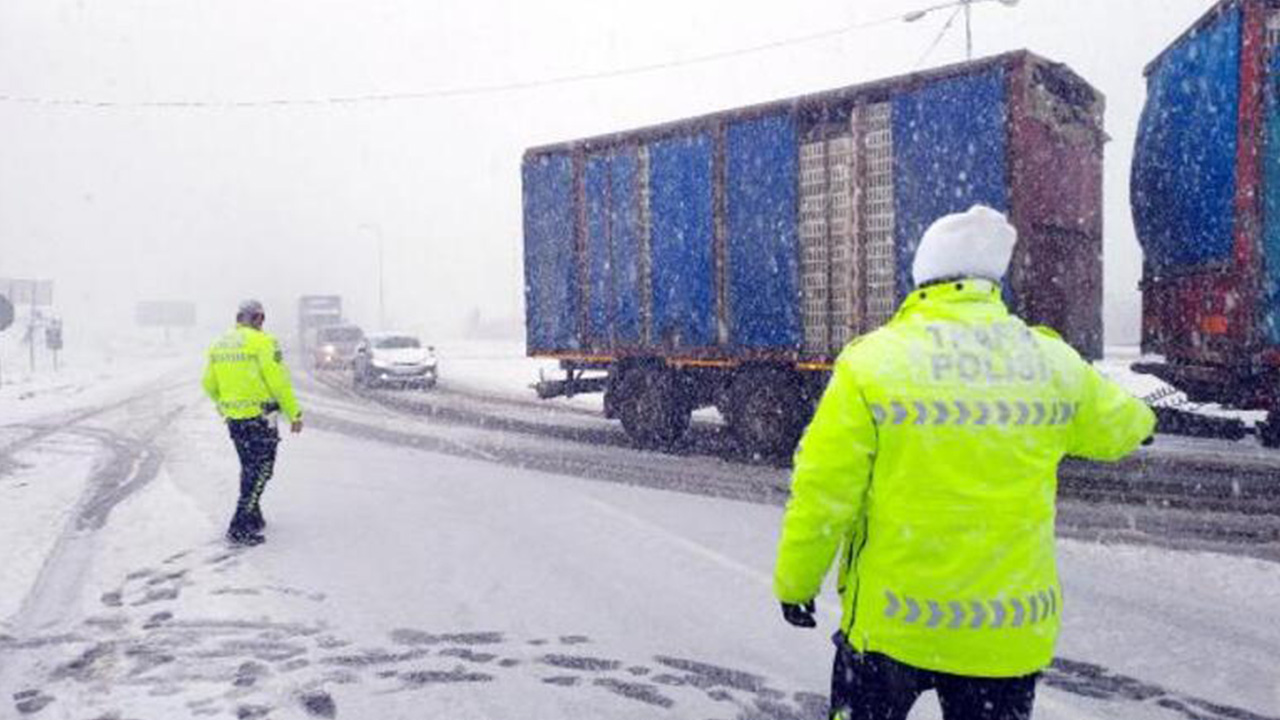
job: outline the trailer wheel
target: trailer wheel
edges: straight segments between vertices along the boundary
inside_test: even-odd
[[[691,411],[677,374],[669,370],[657,368],[635,368],[625,372],[619,382],[613,404],[627,434],[637,444],[643,447],[669,447],[679,441],[686,433],[690,425]]]
[[[1261,425],[1259,435],[1260,440],[1263,446],[1269,448],[1280,448],[1280,408],[1276,408],[1269,411],[1266,421]]]
[[[734,380],[730,389],[732,410],[729,416],[730,427],[741,443],[751,450],[765,455],[778,456],[792,452],[798,443],[808,417],[807,406],[800,380],[791,372],[774,369],[746,370]]]

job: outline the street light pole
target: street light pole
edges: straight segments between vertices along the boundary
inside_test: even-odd
[[[938,10],[960,8],[964,14],[966,41],[966,59],[971,60],[973,56],[972,13],[972,6],[977,3],[990,2],[995,2],[1008,7],[1013,7],[1019,4],[1020,0],[954,0],[949,2],[919,9],[909,12],[902,16],[903,21],[910,23],[918,21]],[[943,32],[945,35],[946,27]]]
[[[377,234],[378,240],[379,274],[378,281],[379,303],[379,320],[380,330],[386,330],[385,303],[385,286],[384,277],[385,273],[384,250],[384,241],[380,229]]]
[[[358,229],[372,231],[377,241],[378,249],[378,310],[379,330],[386,330],[385,302],[385,284],[384,241],[383,234],[379,225],[375,223],[362,223]]]
[[[972,19],[972,8],[973,0],[963,0],[964,4],[965,25],[966,39],[966,60],[972,60],[973,54]]]

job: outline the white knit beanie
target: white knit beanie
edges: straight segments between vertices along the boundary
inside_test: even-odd
[[[1002,213],[982,205],[976,205],[966,212],[944,216],[936,221],[926,230],[917,249],[912,268],[913,281],[920,286],[935,280],[962,277],[974,277],[1000,281],[1008,269],[1018,234]]]

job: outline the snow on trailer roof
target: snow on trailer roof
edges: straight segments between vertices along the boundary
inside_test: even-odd
[[[908,89],[927,83],[970,75],[988,69],[1027,62],[1051,68],[1071,84],[1088,88],[1101,106],[1105,104],[1104,94],[1067,66],[1024,49],[970,61],[959,62],[909,74],[899,75],[773,101],[726,109],[652,125],[638,127],[627,130],[529,147],[524,154],[524,159],[540,155],[577,150],[591,151],[645,139],[655,139],[687,133],[691,129],[712,129],[716,123],[725,119],[741,120],[833,101],[850,101],[864,98],[874,102],[887,98],[895,90]]]

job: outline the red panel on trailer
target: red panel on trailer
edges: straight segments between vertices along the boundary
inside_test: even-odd
[[[1266,76],[1266,10],[1261,2],[1244,2],[1243,9],[1240,66],[1240,87],[1236,179],[1234,258],[1235,262],[1234,321],[1229,333],[1241,349],[1252,348],[1260,337],[1258,330],[1258,305],[1261,295],[1258,251],[1261,235],[1261,193],[1264,113],[1264,84]]]
[[[1143,287],[1144,343],[1159,348],[1168,359],[1199,363],[1235,364],[1235,329],[1250,310],[1233,300],[1239,281],[1237,274],[1225,272],[1201,273],[1166,279]]]
[[[1021,234],[1012,282],[1018,297],[1018,311],[1028,317],[1049,318],[1049,324],[1069,338],[1086,356],[1102,357],[1102,287],[1101,283],[1103,154],[1105,135],[1102,130],[1103,99],[1070,71],[1053,63],[1028,61],[1012,73],[1010,134],[1012,214]]]
[[[1061,134],[1034,118],[1022,118],[1016,125],[1015,133],[1022,152],[1017,164],[1026,170],[1015,189],[1026,209],[1025,219],[1034,224],[1076,229],[1096,238],[1102,235],[1102,147],[1091,140],[1084,144],[1065,140]]]

